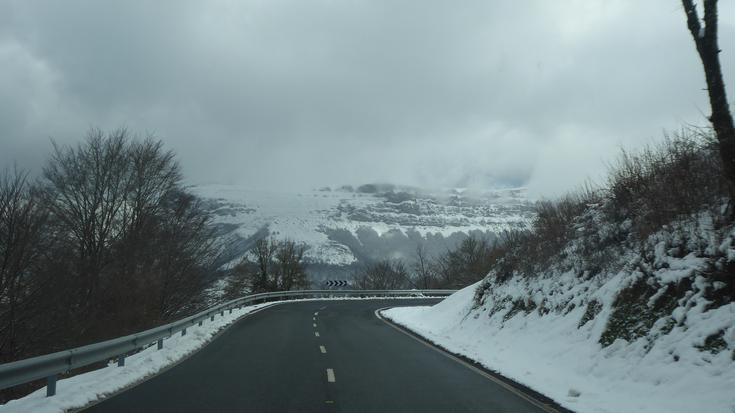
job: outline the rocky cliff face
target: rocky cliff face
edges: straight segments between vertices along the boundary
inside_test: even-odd
[[[222,266],[226,268],[233,265],[244,256],[255,240],[266,236],[303,242],[309,247],[306,256],[316,280],[334,276],[364,262],[387,258],[412,260],[417,245],[422,244],[430,254],[447,251],[470,234],[482,235],[492,238],[506,230],[526,226],[533,215],[533,204],[527,200],[524,189],[505,189],[481,192],[456,189],[431,191],[417,188],[370,184],[354,188],[348,186],[290,193],[272,191],[255,191],[236,186],[214,185],[192,187],[193,191],[205,200],[205,205],[214,215],[219,239],[223,252]]]

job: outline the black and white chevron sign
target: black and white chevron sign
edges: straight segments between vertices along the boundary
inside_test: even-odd
[[[325,280],[325,285],[329,287],[344,287],[349,285],[349,282],[345,280],[327,280],[326,282]]]

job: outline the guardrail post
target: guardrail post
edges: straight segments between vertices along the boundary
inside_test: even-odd
[[[231,315],[235,308],[239,309],[255,303],[266,303],[281,299],[286,300],[296,300],[307,297],[335,297],[350,296],[369,297],[373,296],[388,297],[404,295],[442,297],[452,294],[454,290],[383,291],[339,291],[316,290],[299,292],[280,292],[249,295],[233,302],[227,302],[205,310],[192,317],[158,327],[132,336],[132,347],[126,346],[128,352],[124,355],[116,357],[117,366],[125,366],[126,355],[131,353],[131,348],[137,350],[142,341],[143,347],[150,347],[153,340],[157,341],[157,350],[163,350],[163,339],[173,337],[176,328],[181,328],[180,332],[182,336],[186,335],[188,326],[195,327],[195,318],[201,327],[207,317],[213,322],[218,312],[224,317],[224,311],[228,309]],[[77,368],[97,362],[111,363],[116,360],[109,354],[120,354],[110,350],[118,347],[121,342],[119,338],[98,343],[91,349],[81,348],[67,350],[58,355],[48,355],[37,358],[26,359],[27,368],[21,372],[11,374],[13,380],[21,380],[27,381],[46,379],[47,397],[55,396],[61,368],[46,368],[50,356],[54,366],[61,364],[64,371],[70,370],[75,361],[79,357]]]
[[[58,377],[57,373],[53,375],[47,377],[47,392],[46,396],[49,397],[54,396],[56,393],[56,386]]]

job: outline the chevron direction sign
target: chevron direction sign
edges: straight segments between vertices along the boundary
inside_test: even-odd
[[[326,282],[325,280],[325,285],[329,287],[345,287],[349,285],[349,282],[345,280],[327,280]]]

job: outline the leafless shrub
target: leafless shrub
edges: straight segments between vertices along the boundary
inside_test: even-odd
[[[225,291],[226,298],[235,298],[246,292],[258,293],[272,291],[298,290],[308,288],[310,284],[308,278],[304,257],[306,246],[291,240],[280,240],[263,238],[256,242],[250,254],[244,258],[235,268]]]
[[[275,255],[276,269],[274,278],[276,289],[282,291],[296,289],[304,289],[309,286],[304,263],[304,255],[306,251],[306,247],[302,244],[298,244],[294,241],[290,240],[285,240],[280,243]]]
[[[399,261],[385,260],[366,265],[357,275],[355,279],[355,284],[358,289],[401,289],[414,287],[409,278],[409,273],[403,262]]]
[[[426,251],[424,245],[420,244],[416,248],[413,267],[413,274],[414,284],[421,289],[428,289],[438,287],[437,279],[436,266],[432,265],[432,262]]]
[[[485,238],[470,236],[461,242],[457,248],[449,251],[436,259],[434,265],[438,286],[444,288],[461,288],[473,283],[485,277],[499,256],[500,251],[494,243]]]
[[[537,214],[529,230],[510,231],[502,234],[495,250],[496,258],[488,264],[499,280],[506,280],[515,274],[530,276],[543,272],[552,262],[564,256],[571,241],[576,241],[575,247],[585,268],[580,268],[580,273],[594,273],[610,263],[620,243],[629,236],[620,232],[624,222],[630,221],[634,238],[640,240],[673,221],[709,208],[717,213],[728,198],[728,186],[723,174],[716,143],[710,130],[687,129],[672,136],[667,136],[659,145],[647,147],[635,154],[624,152],[611,168],[606,188],[597,189],[587,185],[555,201],[541,201],[537,203]],[[607,225],[618,230],[609,230],[602,236],[597,225]],[[471,263],[471,259],[465,257],[464,262]]]
[[[608,183],[610,202],[607,211],[612,218],[618,220],[631,219],[636,232],[640,237],[644,237],[673,220],[709,208],[719,209],[724,199],[728,197],[727,185],[717,147],[712,134],[708,130],[688,129],[672,136],[668,136],[658,145],[648,147],[636,154],[623,152],[617,162],[610,167]]]

